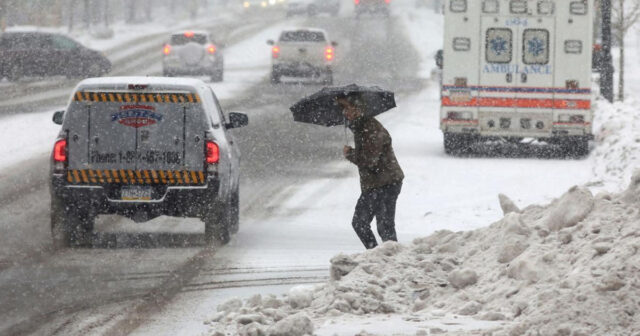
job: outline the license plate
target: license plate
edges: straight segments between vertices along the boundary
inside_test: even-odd
[[[121,190],[121,200],[131,201],[150,200],[152,199],[152,187],[132,186],[130,187],[123,187]]]

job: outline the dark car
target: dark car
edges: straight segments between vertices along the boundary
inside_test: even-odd
[[[111,62],[100,52],[87,48],[70,38],[60,34],[40,32],[5,32],[0,37],[0,78],[5,77],[11,81],[15,81],[25,76],[48,76],[63,75],[71,78],[76,77],[98,77],[111,71]]]

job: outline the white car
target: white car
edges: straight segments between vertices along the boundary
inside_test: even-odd
[[[212,81],[219,82],[223,80],[224,72],[224,61],[221,46],[213,41],[208,32],[202,31],[181,31],[171,35],[168,42],[166,42],[163,48],[163,75],[167,77],[191,75],[192,76],[210,76]]]
[[[324,30],[312,28],[296,28],[282,31],[277,42],[270,40],[266,42],[272,46],[272,68],[271,79],[272,83],[277,83],[281,82],[282,77],[309,78],[320,80],[326,84],[333,84],[333,72],[332,68],[336,57],[335,52],[336,42],[332,42]]]

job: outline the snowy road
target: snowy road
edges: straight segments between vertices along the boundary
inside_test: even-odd
[[[249,70],[240,69],[222,85],[213,87],[226,95],[223,108],[248,112],[251,126],[235,131],[243,153],[241,197],[241,229],[229,245],[215,251],[202,248],[202,224],[196,220],[162,218],[140,225],[115,217],[100,218],[93,248],[51,253],[48,226],[47,155],[39,154],[3,169],[0,178],[0,216],[3,220],[0,274],[0,334],[49,334],[86,335],[90,334],[191,335],[207,329],[201,322],[210,317],[221,300],[233,296],[247,296],[253,293],[282,293],[294,284],[319,282],[327,278],[328,258],[340,252],[352,253],[362,249],[349,224],[358,189],[355,169],[340,159],[344,130],[293,124],[287,108],[299,98],[320,88],[316,85],[272,85],[267,82],[268,62]],[[440,44],[439,31],[416,32],[416,17],[401,15],[388,20],[319,17],[285,22],[325,28],[338,43],[337,53],[339,64],[335,71],[337,84],[362,83],[376,84],[397,92],[399,109],[380,118],[392,134],[398,156],[407,176],[399,202],[398,233],[403,242],[445,227],[454,230],[473,228],[501,217],[496,194],[503,191],[523,205],[547,200],[573,184],[586,182],[590,174],[588,161],[525,158],[511,159],[475,158],[452,158],[444,155],[437,120],[438,94],[434,83],[424,78],[424,62]],[[261,32],[233,45],[249,53],[269,52]],[[148,68],[160,69],[157,61]],[[253,76],[248,85],[242,81]]]

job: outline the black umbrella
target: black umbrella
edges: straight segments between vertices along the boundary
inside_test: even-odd
[[[342,112],[342,108],[337,101],[337,97],[351,96],[355,96],[359,101],[365,116],[372,117],[396,107],[396,105],[393,92],[384,90],[376,86],[369,87],[352,84],[347,86],[335,87],[326,87],[319,91],[299,101],[290,107],[295,121],[314,124],[324,126],[333,126],[345,124],[345,119]]]

